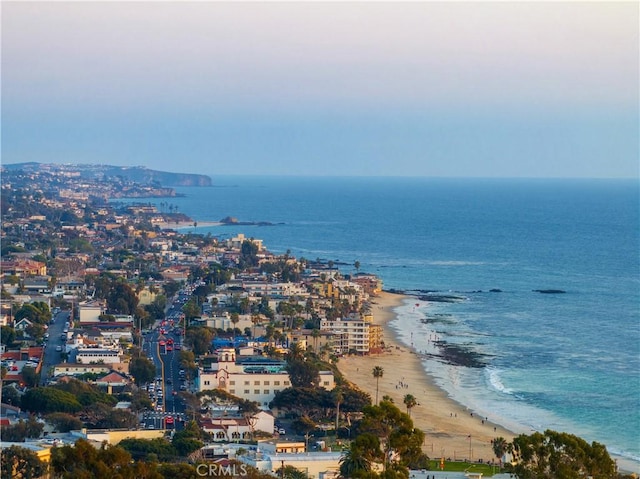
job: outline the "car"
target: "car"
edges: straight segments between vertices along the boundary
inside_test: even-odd
[[[158,404],[156,407],[156,411],[162,412],[163,410],[162,405]]]
[[[185,384],[181,384],[179,388],[180,390],[181,391],[185,391],[187,388]]]
[[[56,350],[57,352],[61,352],[62,351],[62,347],[63,346],[60,345],[56,346]]]
[[[278,431],[278,432],[280,435],[284,435],[286,434],[286,430],[282,428],[281,427]]]

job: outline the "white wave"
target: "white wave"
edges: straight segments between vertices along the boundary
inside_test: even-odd
[[[488,377],[488,381],[493,388],[499,392],[510,395],[513,395],[513,390],[505,386],[502,382],[500,375],[501,371],[495,368],[486,368],[486,373]]]

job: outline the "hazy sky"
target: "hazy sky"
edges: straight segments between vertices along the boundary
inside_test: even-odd
[[[407,2],[18,2],[2,1],[2,163],[29,161],[142,165],[161,170],[218,174],[368,175],[535,177],[637,177],[639,168],[639,6],[637,2]]]

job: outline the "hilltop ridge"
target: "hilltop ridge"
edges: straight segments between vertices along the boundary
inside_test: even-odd
[[[169,187],[184,186],[212,186],[212,178],[206,175],[187,173],[178,173],[153,170],[143,166],[129,167],[110,165],[76,164],[51,164],[35,162],[26,162],[24,163],[4,164],[3,168],[7,170],[21,170],[27,172],[41,172],[45,171],[58,172],[65,172],[76,175],[81,178],[94,180],[103,178],[108,179],[118,177],[141,184]]]

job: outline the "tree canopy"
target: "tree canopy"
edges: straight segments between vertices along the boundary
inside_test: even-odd
[[[22,447],[13,445],[2,451],[2,460],[0,463],[0,473],[1,479],[35,479],[44,476],[47,470],[46,464],[40,460],[36,454],[30,450]]]
[[[22,408],[30,412],[47,414],[48,413],[59,412],[76,413],[81,410],[82,406],[76,397],[71,393],[51,387],[41,387],[39,388],[29,389],[23,396],[21,402]]]
[[[609,455],[604,445],[594,442],[590,444],[583,439],[572,434],[547,430],[543,433],[537,432],[530,435],[522,434],[514,438],[512,442],[506,444],[506,449],[513,457],[511,469],[520,479],[552,479],[560,477],[564,479],[577,479],[588,477],[595,479],[607,479],[616,476],[616,465]],[[494,444],[501,439],[496,438]]]

